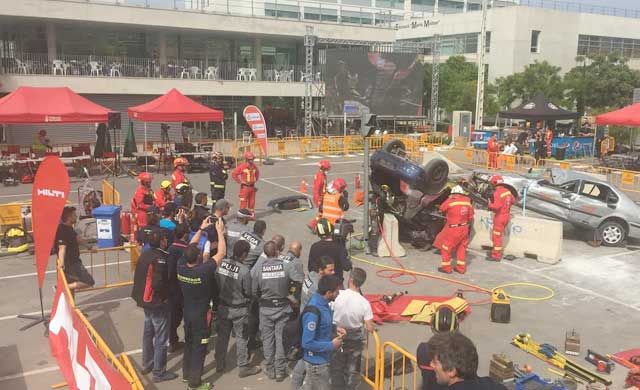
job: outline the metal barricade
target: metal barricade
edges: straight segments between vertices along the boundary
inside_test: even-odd
[[[363,352],[363,371],[361,374],[363,382],[369,385],[374,390],[378,390],[380,383],[380,344],[379,337],[376,331],[369,333],[368,331]],[[371,345],[371,339],[373,339],[373,345]],[[371,350],[373,346],[373,351]]]
[[[113,185],[106,180],[102,180],[102,203],[106,205],[121,205],[120,194],[114,187]]]
[[[537,167],[537,161],[532,157],[528,156],[510,155],[506,155],[502,154],[498,156],[497,162],[498,166],[498,170],[512,172],[523,172]]]
[[[415,356],[393,342],[385,342],[382,346],[380,353],[380,364],[379,371],[380,381],[378,389],[383,390],[388,389],[393,390],[398,389],[418,389],[418,371],[417,360]],[[395,359],[397,355],[401,355],[399,359]],[[385,353],[389,350],[389,356]],[[398,364],[402,365],[399,368]]]
[[[627,191],[636,193],[640,193],[640,172],[634,171],[621,170],[609,168],[605,168],[606,172],[607,181],[618,188],[623,191]]]
[[[144,388],[139,378],[135,369],[131,363],[127,355],[123,353],[117,356],[112,352],[108,345],[79,308],[77,308],[74,297],[69,288],[68,283],[62,269],[61,264],[57,264],[57,272],[61,275],[64,291],[63,291],[70,306],[86,328],[96,347],[104,357],[125,379],[131,386],[131,390],[143,390]],[[64,387],[64,384],[53,385],[52,388]]]
[[[126,245],[112,248],[105,248],[83,251],[80,254],[90,254],[88,270],[95,280],[98,275],[96,271],[101,267],[103,268],[103,278],[99,284],[97,280],[93,288],[79,290],[79,292],[83,292],[131,285],[136,264],[141,251],[137,245]],[[126,277],[122,277],[120,272],[123,265],[129,262],[129,266],[125,273]],[[115,273],[117,277],[110,277],[109,267],[115,267]],[[102,257],[102,262],[96,260],[96,257]],[[127,260],[123,259],[126,253]],[[115,259],[110,259],[111,256],[115,256]]]

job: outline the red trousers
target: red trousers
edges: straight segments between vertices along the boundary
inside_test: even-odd
[[[256,190],[254,186],[241,185],[239,193],[239,204],[240,202],[239,209],[245,208],[253,212],[255,209],[255,198]]]
[[[449,227],[447,224],[437,236],[433,245],[441,251],[441,268],[447,272],[451,272],[452,268],[451,262],[452,258],[452,254],[455,250],[457,263],[456,264],[456,271],[464,273],[466,270],[466,254],[469,241],[469,226]]]
[[[498,153],[494,152],[490,152],[488,153],[489,163],[489,168],[492,169],[497,169],[498,167]]]
[[[502,259],[503,245],[503,241],[504,233],[509,222],[510,218],[510,214],[495,214],[493,220],[492,239],[493,245],[493,249],[491,253],[491,258],[498,261]]]
[[[135,214],[136,214],[136,218],[138,227],[141,228],[147,225],[147,215],[146,211],[142,210],[137,210]]]

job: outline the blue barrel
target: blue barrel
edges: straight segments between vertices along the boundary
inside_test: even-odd
[[[92,215],[96,218],[97,236],[97,248],[106,248],[115,247],[120,245],[120,236],[121,232],[120,219],[121,206],[103,205],[93,210]]]

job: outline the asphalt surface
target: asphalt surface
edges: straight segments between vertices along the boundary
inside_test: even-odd
[[[512,282],[527,282],[541,284],[554,290],[556,296],[546,301],[512,301],[512,323],[496,324],[489,321],[490,304],[473,305],[471,314],[463,321],[460,329],[476,343],[480,357],[480,373],[486,376],[492,353],[504,353],[518,364],[530,364],[541,376],[555,378],[545,364],[510,345],[511,338],[522,331],[531,334],[535,341],[550,343],[562,349],[566,331],[574,330],[582,336],[582,355],[574,359],[589,366],[583,359],[587,347],[605,354],[639,347],[640,291],[636,288],[640,267],[640,249],[634,241],[629,248],[591,248],[581,241],[581,234],[566,226],[562,261],[555,265],[542,264],[530,259],[519,259],[499,263],[485,262],[483,252],[470,252],[468,273],[464,275],[454,274],[452,278],[488,288]],[[36,313],[40,311],[33,256],[25,255],[0,258],[0,337],[0,389],[44,389],[63,380],[52,357],[41,325],[22,331],[17,330],[28,322],[15,317],[21,313]],[[308,159],[279,161],[274,166],[262,166],[257,201],[258,216],[268,221],[267,238],[279,232],[289,241],[296,239],[303,242],[305,263],[309,246],[317,240],[304,226],[316,211],[289,211],[278,213],[265,209],[270,199],[297,193],[302,177],[311,185],[318,159]],[[129,352],[139,370],[143,314],[129,297],[130,286],[77,294],[77,302],[115,353]],[[363,267],[369,273],[363,291],[371,294],[407,291],[411,294],[451,296],[460,287],[450,283],[419,277],[413,284],[399,285],[377,275],[378,268],[355,260],[353,265]],[[223,389],[289,389],[288,380],[280,384],[271,381],[263,374],[239,380],[236,368],[220,377],[214,374],[213,353],[207,356],[204,379]],[[431,333],[427,326],[407,323],[379,325],[380,341],[392,341],[413,354],[419,342],[428,340]],[[105,267],[97,265],[105,262],[108,282],[126,280],[129,276],[128,254],[121,251],[119,260],[115,254],[94,256],[94,275],[98,284],[104,280]],[[362,171],[361,156],[343,157],[329,157],[333,165],[330,179],[340,176],[346,179],[352,195],[355,174]],[[414,250],[405,245],[409,254],[400,261],[409,269],[435,274],[439,261],[439,255]],[[0,203],[30,199],[31,186],[21,185],[0,191]],[[115,179],[124,204],[128,204],[136,185],[132,178]],[[55,274],[51,271],[46,277],[43,291],[45,311],[51,307]],[[155,385],[146,377],[142,377],[146,389],[182,389],[186,386],[178,380]],[[538,297],[546,295],[545,291],[528,287],[509,288],[511,294]],[[190,178],[196,188],[208,192],[208,177],[204,174],[190,174]],[[614,389],[622,388],[626,369],[619,368],[613,373]],[[169,369],[180,374],[182,355],[170,355]],[[394,266],[394,261],[358,254],[356,257]],[[237,186],[230,185],[226,196],[237,206]],[[353,208],[348,215],[359,220],[356,230],[361,230],[362,210]],[[487,296],[465,291],[468,301],[483,301]],[[235,366],[233,348],[228,357],[228,365]],[[71,188],[76,189],[83,182],[73,178]],[[403,276],[395,282],[408,283],[410,279]],[[90,265],[89,255],[83,257],[84,265]],[[155,175],[154,186],[159,184],[161,175]],[[259,363],[261,356],[255,356],[254,363]],[[74,191],[70,201],[77,202]]]

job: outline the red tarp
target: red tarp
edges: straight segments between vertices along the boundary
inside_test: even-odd
[[[640,103],[637,103],[618,110],[610,112],[596,116],[596,124],[603,125],[615,125],[635,127],[640,127]]]
[[[374,322],[380,324],[383,322],[391,322],[410,321],[413,316],[403,316],[401,315],[409,304],[414,300],[428,301],[429,303],[444,302],[455,297],[456,296],[429,296],[407,295],[398,296],[389,304],[383,301],[382,300],[383,295],[375,294],[364,294],[365,298],[370,302],[374,316]],[[464,312],[468,315],[471,311],[471,308],[467,307]]]
[[[210,121],[219,122],[223,120],[223,111],[212,109],[194,101],[180,93],[177,89],[173,88],[168,93],[142,105],[128,108],[128,114],[130,119],[148,122],[183,122],[188,121],[201,122]]]
[[[0,99],[0,123],[7,124],[30,123],[88,123],[107,122],[107,117],[110,110],[91,101],[77,94],[67,87],[29,87],[23,86],[6,96]]]

